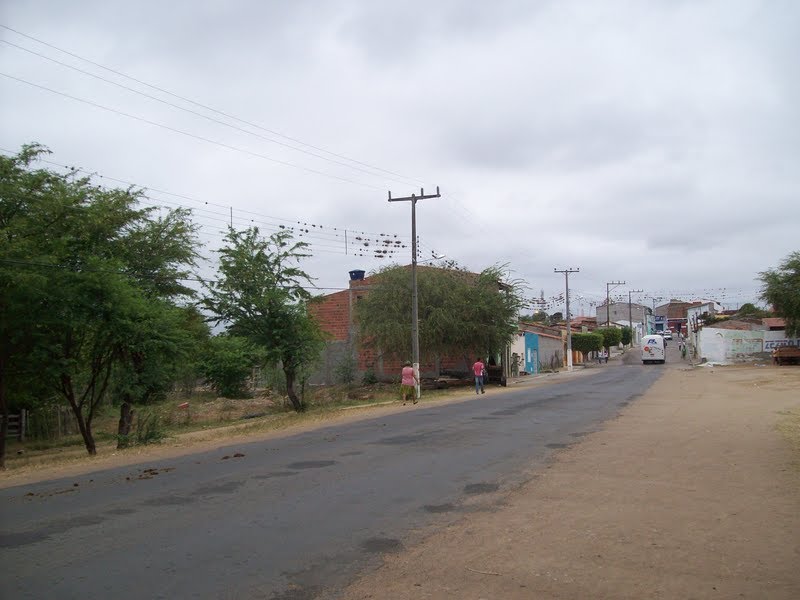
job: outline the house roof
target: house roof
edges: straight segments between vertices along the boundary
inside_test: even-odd
[[[737,330],[742,330],[746,331],[753,330],[758,326],[754,323],[742,320],[730,319],[728,320],[714,323],[708,326],[715,329]]]
[[[768,318],[762,318],[762,324],[771,329],[774,328],[778,329],[779,328],[785,328],[786,324],[785,319],[777,317],[772,317]]]

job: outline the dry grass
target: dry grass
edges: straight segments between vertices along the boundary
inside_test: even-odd
[[[116,435],[118,418],[117,409],[109,409],[95,419],[93,426],[97,448],[97,457],[88,456],[80,436],[74,435],[51,441],[32,440],[26,443],[10,441],[7,448],[5,476],[11,477],[57,467],[76,467],[91,465],[100,468],[119,462],[132,462],[167,453],[185,453],[199,448],[217,446],[271,433],[312,427],[324,422],[351,417],[362,411],[396,404],[399,400],[398,385],[378,385],[366,387],[333,386],[313,388],[305,393],[308,406],[306,412],[296,413],[286,398],[265,394],[246,399],[217,398],[209,394],[197,394],[188,400],[188,408],[180,408],[186,398],[175,398],[156,405],[135,408],[138,415],[157,414],[165,437],[158,443],[147,446],[137,445],[121,450],[117,449]],[[449,390],[431,390],[424,393],[424,401],[441,400],[464,390],[458,388]]]

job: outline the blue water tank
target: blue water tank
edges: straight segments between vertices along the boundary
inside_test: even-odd
[[[363,270],[350,270],[349,273],[350,279],[351,281],[362,280],[364,279],[365,271]]]

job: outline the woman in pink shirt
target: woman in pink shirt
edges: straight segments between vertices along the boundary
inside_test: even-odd
[[[405,362],[402,370],[401,391],[404,405],[406,404],[408,395],[410,394],[414,404],[417,404],[416,389],[416,385],[418,382],[417,376],[415,375],[414,370],[410,362]]]
[[[472,367],[475,379],[475,386],[476,394],[485,393],[484,387],[485,381],[485,366],[481,359],[478,357]]]

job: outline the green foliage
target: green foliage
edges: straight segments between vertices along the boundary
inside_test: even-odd
[[[219,395],[228,398],[242,398],[249,397],[250,393],[247,388],[247,380],[251,376],[253,368],[263,361],[263,352],[254,344],[244,337],[228,335],[218,335],[209,340],[207,355],[201,366],[201,370],[206,380]]]
[[[595,351],[602,350],[604,338],[601,334],[595,333],[573,333],[571,337],[572,350],[579,351],[585,354]]]
[[[793,337],[800,335],[800,251],[791,252],[782,262],[777,270],[768,270],[760,273],[759,278],[762,282],[761,298],[774,308],[775,313],[786,320],[786,331],[788,336]]]
[[[598,334],[603,338],[602,346],[608,349],[613,346],[618,346],[622,339],[622,329],[611,327],[606,328],[604,327],[595,329],[593,333]]]
[[[622,328],[621,341],[622,345],[627,345],[631,344],[632,340],[632,328],[627,326]]]
[[[549,316],[549,323],[552,325],[562,322],[565,320],[562,312],[556,312]]]
[[[143,445],[157,443],[166,438],[166,432],[162,424],[160,416],[155,412],[149,412],[145,413],[139,413],[136,422],[134,437],[136,444]]]
[[[16,394],[30,382],[59,394],[72,407],[88,452],[95,454],[92,420],[116,378],[121,379],[136,357],[144,358],[157,347],[162,363],[169,356],[174,330],[166,326],[171,301],[190,295],[191,290],[180,283],[194,265],[197,240],[186,210],[177,210],[156,218],[152,208],[139,208],[140,190],[99,189],[89,179],[32,168],[33,161],[47,150],[31,145],[14,157],[0,157],[0,337],[4,342],[0,351],[0,404],[6,409],[8,393]],[[143,376],[143,388],[152,385]]]
[[[311,295],[303,287],[303,282],[311,283],[308,275],[296,265],[301,260],[309,256],[305,251],[307,244],[293,241],[289,231],[279,231],[266,239],[261,237],[256,227],[242,231],[228,230],[226,244],[220,251],[219,277],[216,282],[204,282],[208,293],[201,304],[213,314],[213,321],[225,324],[230,334],[246,338],[263,350],[267,364],[280,364],[284,372],[288,396],[296,411],[304,410],[304,404],[295,391],[295,382],[303,383],[313,366],[319,359],[324,343],[324,337],[319,327],[307,311]]]
[[[519,320],[524,322],[533,323],[547,323],[549,318],[546,312],[540,310],[528,315],[520,315]]]
[[[751,303],[743,303],[736,313],[736,317],[740,317],[761,318],[769,317],[771,313],[769,311],[763,310]]]
[[[523,303],[519,283],[506,280],[505,273],[498,267],[492,267],[476,275],[460,269],[419,267],[417,273],[420,348],[424,358],[451,355],[478,355],[495,354],[513,339],[518,327],[517,315]],[[356,306],[356,318],[359,325],[359,338],[362,345],[379,348],[381,352],[398,357],[406,357],[412,355],[411,324],[412,291],[410,270],[405,267],[389,266],[372,277],[377,282]]]
[[[368,386],[376,384],[378,381],[377,377],[373,369],[367,369],[364,373],[362,380],[362,385]]]
[[[356,361],[349,351],[339,362],[334,369],[334,373],[336,377],[337,382],[343,384],[348,385],[352,384],[355,380],[357,365]]]

